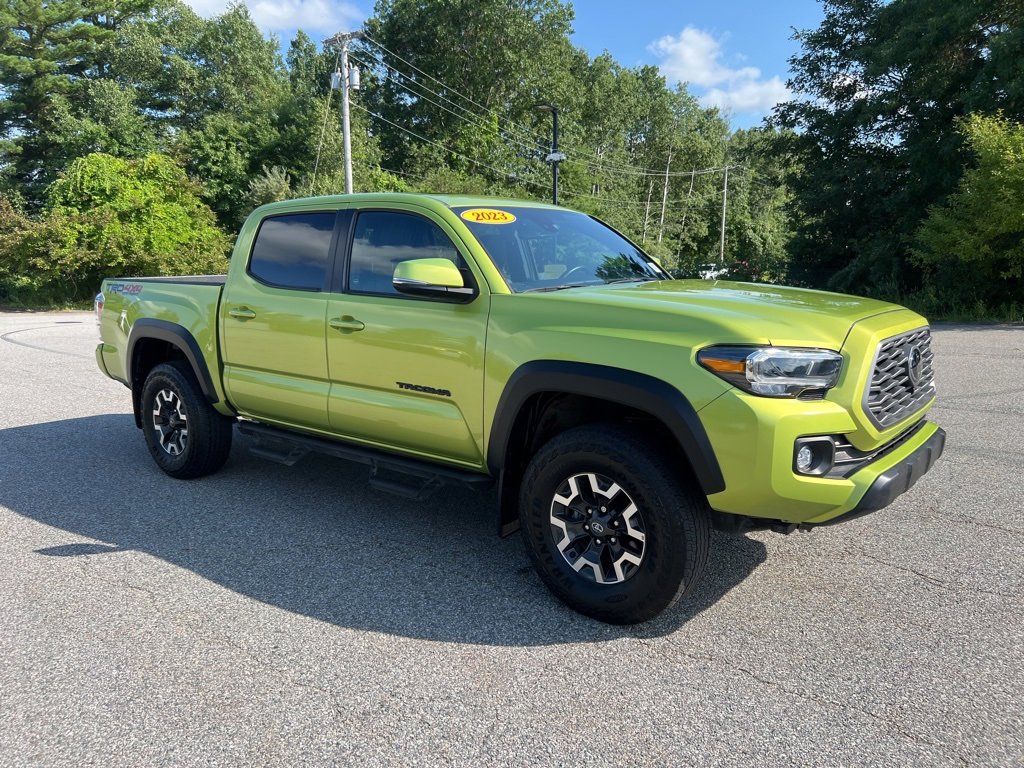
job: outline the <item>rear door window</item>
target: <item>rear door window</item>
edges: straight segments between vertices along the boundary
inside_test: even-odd
[[[248,273],[261,282],[276,287],[312,291],[323,290],[329,266],[332,238],[337,214],[333,211],[327,212],[303,213],[268,217],[262,221],[254,243],[248,267]]]

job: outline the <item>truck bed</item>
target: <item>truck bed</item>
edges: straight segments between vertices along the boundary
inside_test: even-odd
[[[119,278],[115,281],[128,281],[132,282],[178,284],[193,285],[211,285],[222,286],[226,284],[227,274],[215,275],[177,276],[147,277],[131,278]]]

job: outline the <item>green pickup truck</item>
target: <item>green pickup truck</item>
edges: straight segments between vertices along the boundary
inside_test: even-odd
[[[286,201],[258,208],[240,229],[227,276],[105,280],[96,302],[102,342],[95,353],[101,371],[130,388],[136,422],[159,468],[175,478],[194,478],[217,471],[227,461],[235,423],[255,453],[289,465],[311,450],[366,463],[374,486],[418,499],[446,484],[497,485],[497,528],[503,536],[520,529],[541,579],[568,605],[599,620],[627,624],[649,619],[693,590],[708,558],[710,529],[791,531],[845,520],[883,508],[925,474],[943,451],[945,432],[925,418],[935,398],[929,328],[924,318],[900,306],[869,299],[777,286],[673,278],[638,247],[593,217],[559,207],[524,201],[402,194],[362,194]]]

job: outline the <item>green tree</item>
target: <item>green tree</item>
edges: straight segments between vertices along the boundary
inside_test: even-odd
[[[389,166],[423,174],[438,160],[455,169],[506,183],[510,176],[524,173],[523,153],[541,154],[540,143],[521,126],[549,124],[533,111],[533,105],[542,101],[563,102],[568,64],[575,56],[568,39],[573,16],[571,7],[556,0],[525,0],[511,4],[502,0],[453,0],[443,3],[423,3],[418,0],[378,0],[374,16],[365,23],[369,35],[397,56],[370,44],[361,46],[354,58],[378,68],[381,76],[367,85],[367,106],[385,119],[373,121],[374,131],[382,137],[383,155]],[[413,130],[433,145],[434,152],[412,149],[425,143],[394,126]]]
[[[922,273],[908,260],[914,236],[929,207],[940,203],[956,186],[965,162],[962,139],[954,129],[954,120],[969,112],[993,113],[999,109],[1015,120],[1024,116],[1024,6],[1017,0],[824,0],[825,17],[819,29],[797,33],[803,50],[790,61],[793,74],[789,84],[798,97],[777,109],[776,122],[797,131],[789,146],[799,159],[800,172],[789,177],[799,212],[799,226],[791,247],[791,275],[809,284],[893,297],[919,288]]]
[[[15,185],[30,204],[39,205],[43,189],[57,174],[53,159],[62,156],[56,126],[60,113],[58,100],[80,98],[85,83],[102,75],[104,70],[103,52],[105,43],[111,39],[122,24],[145,10],[147,0],[1,0],[0,5],[0,82],[3,86],[0,102],[0,165],[7,165],[7,185]]]
[[[51,136],[55,145],[51,160],[58,169],[64,168],[75,158],[97,152],[128,158],[138,158],[156,150],[158,141],[150,123],[141,112],[136,101],[134,89],[113,79],[103,78],[84,83],[78,98],[71,100],[59,95],[54,98]]]
[[[228,238],[217,228],[212,212],[199,198],[197,186],[171,158],[154,153],[138,160],[126,160],[99,153],[74,160],[65,174],[48,189],[45,213],[37,222],[8,224],[9,236],[0,259],[9,265],[8,270],[25,278],[21,288],[31,288],[36,299],[49,302],[81,301],[90,297],[104,277],[225,272]]]
[[[274,39],[263,38],[244,5],[235,3],[219,16],[203,20],[178,0],[159,0],[150,13],[119,30],[117,45],[110,47],[110,76],[135,88],[139,110],[149,122],[161,145],[178,159],[193,178],[201,180],[203,196],[226,227],[235,227],[247,212],[245,200],[250,180],[258,176],[263,165],[277,165],[278,117],[288,92],[288,77]]]
[[[993,307],[1024,301],[1024,125],[1004,118],[972,115],[958,123],[975,160],[964,173],[955,192],[939,205],[933,206],[918,231],[914,258],[927,270],[930,288],[939,296],[961,301],[980,300]]]
[[[791,194],[783,179],[796,171],[777,147],[793,137],[766,128],[736,131],[729,139],[729,164],[736,167],[730,176],[726,226],[727,265],[732,279],[779,282],[785,278],[788,265],[787,247],[792,237],[791,211],[792,205]]]
[[[249,182],[247,202],[252,209],[268,203],[289,199],[292,195],[291,179],[287,170],[280,166],[274,166],[270,168],[263,166],[262,174]]]

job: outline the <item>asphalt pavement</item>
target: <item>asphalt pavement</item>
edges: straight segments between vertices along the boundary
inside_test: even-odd
[[[518,537],[501,541],[494,533],[494,494],[449,489],[427,502],[407,501],[369,488],[364,467],[315,456],[289,468],[255,458],[238,435],[228,465],[217,476],[186,482],[169,479],[156,468],[130,415],[130,392],[96,370],[96,325],[88,313],[0,313],[0,766],[501,765],[852,765],[1024,765],[1024,330],[1018,327],[940,326],[933,331],[940,399],[931,416],[948,431],[947,451],[931,473],[887,510],[838,527],[794,534],[716,535],[706,579],[691,600],[650,623],[629,628],[609,627],[573,613],[549,594],[532,571]]]

